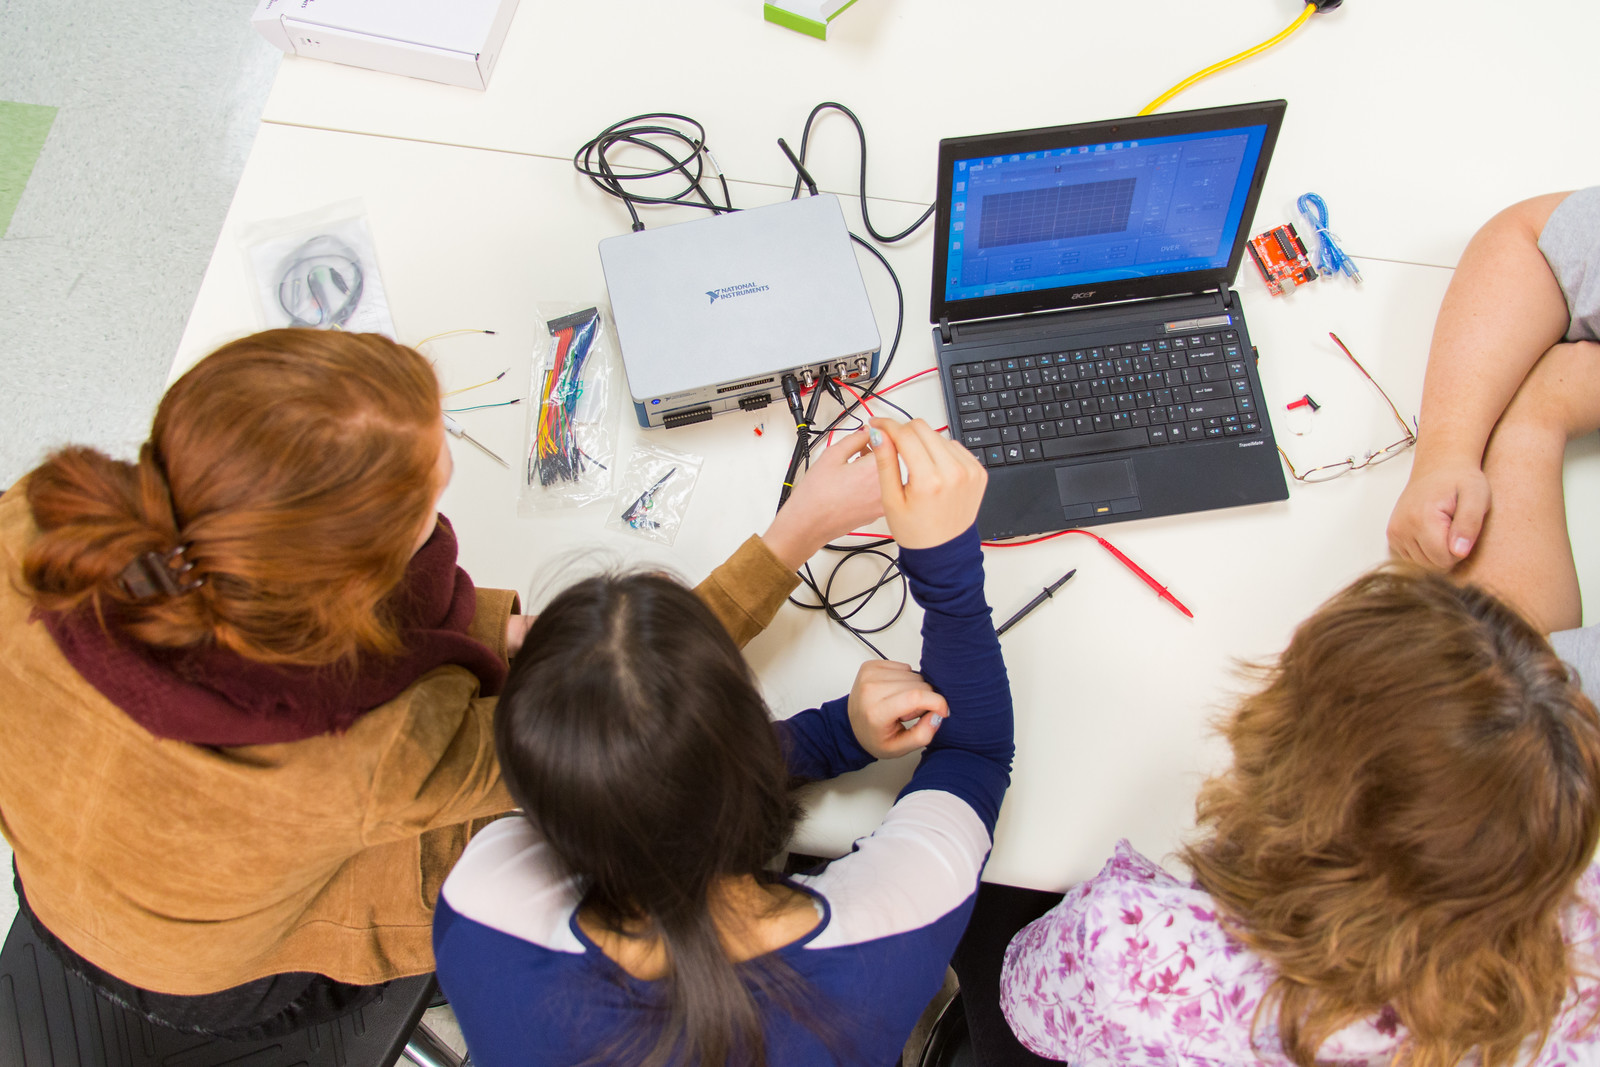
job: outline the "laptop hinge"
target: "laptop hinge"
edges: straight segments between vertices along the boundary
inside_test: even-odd
[[[1234,294],[1230,289],[1227,282],[1223,281],[1219,287],[1219,295],[1221,303],[1224,310],[1231,311],[1234,309]]]
[[[947,317],[941,316],[939,320],[940,331],[943,343],[948,344],[952,342],[952,335],[950,325]]]

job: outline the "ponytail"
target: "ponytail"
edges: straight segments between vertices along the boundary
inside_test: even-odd
[[[25,494],[40,534],[30,545],[23,560],[23,573],[39,609],[68,612],[87,602],[101,615],[112,612],[124,628],[153,645],[190,645],[209,635],[201,598],[190,595],[147,597],[138,584],[127,579],[130,567],[150,553],[166,560],[184,545],[165,474],[147,442],[136,463],[121,462],[90,448],[68,447],[55,453],[29,476]]]
[[[726,904],[718,887],[731,878],[773,883],[765,864],[784,849],[799,815],[783,754],[751,672],[727,632],[692,591],[658,574],[592,578],[562,592],[539,615],[514,663],[494,714],[497,754],[509,793],[583,891],[582,912],[612,931],[661,941],[668,965],[663,980],[635,1008],[634,1025],[600,1043],[594,1061],[660,1067],[670,1063],[764,1065],[763,1012],[787,1014],[837,1054],[848,1044],[845,1034],[822,1018],[816,991],[775,953],[735,964],[727,956],[717,922]]]
[[[646,1029],[638,1037],[654,1040],[653,1047],[639,1059],[643,1067],[670,1067],[683,1049],[694,1050],[689,1062],[720,1065],[767,1064],[761,1003],[796,1020],[833,1051],[840,1052],[847,1044],[843,1032],[826,1022],[820,1013],[817,995],[798,974],[775,957],[735,964],[727,958],[716,916],[703,899],[673,918],[657,914],[654,925],[664,941],[671,970],[663,984],[664,1025],[653,1033]]]

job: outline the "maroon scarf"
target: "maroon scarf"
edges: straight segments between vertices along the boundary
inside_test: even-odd
[[[457,542],[450,524],[441,514],[435,532],[411,560],[394,598],[405,649],[394,657],[360,656],[354,670],[276,666],[256,662],[219,648],[164,649],[144,645],[122,634],[115,624],[103,628],[89,604],[69,613],[37,612],[65,658],[80,675],[154,736],[204,745],[225,746],[287,742],[345,730],[364,713],[398,696],[422,675],[446,663],[464,667],[478,678],[482,695],[496,695],[504,682],[508,667],[496,652],[467,634],[476,611],[476,590],[466,573],[456,566]]]

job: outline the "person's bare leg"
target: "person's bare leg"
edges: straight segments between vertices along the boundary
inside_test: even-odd
[[[1555,345],[1541,358],[1520,387],[1490,436],[1483,467],[1494,501],[1474,553],[1453,573],[1487,588],[1523,612],[1544,633],[1581,625],[1581,598],[1567,526],[1562,475],[1566,443],[1579,436],[1600,429],[1600,344],[1580,342]]]

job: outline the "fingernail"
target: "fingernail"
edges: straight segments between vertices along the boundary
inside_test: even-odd
[[[869,444],[874,447],[881,446],[883,439],[883,435],[876,427],[869,429],[868,438]]]
[[[1459,557],[1464,557],[1470,552],[1471,546],[1471,542],[1467,539],[1463,537],[1457,539],[1453,542],[1452,549],[1453,553]]]
[[[944,717],[937,714],[931,716],[934,728],[935,730],[941,725],[944,720]]]

